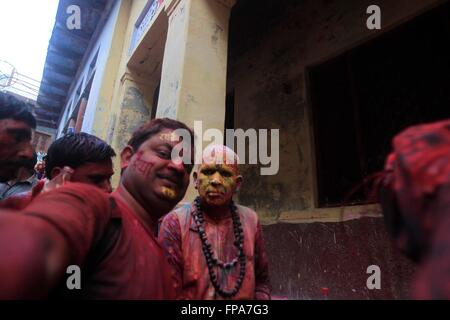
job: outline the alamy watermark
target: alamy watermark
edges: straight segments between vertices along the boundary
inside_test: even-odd
[[[71,5],[67,7],[66,12],[68,16],[66,20],[66,27],[70,30],[80,30],[81,28],[81,10],[79,6],[77,5]]]
[[[381,29],[381,8],[377,5],[371,5],[367,8],[366,13],[370,15],[366,21],[366,25],[369,30],[377,30]]]
[[[66,272],[66,273],[70,275],[67,279],[66,281],[66,285],[69,290],[75,290],[73,289],[80,290],[81,288],[81,270],[79,266],[75,265],[71,265],[67,267]]]
[[[373,290],[375,289],[380,290],[381,288],[381,271],[379,266],[377,265],[371,265],[367,267],[366,273],[371,275],[367,278],[366,285],[369,290]]]
[[[242,164],[261,164],[260,175],[274,175],[278,173],[279,169],[279,129],[255,129],[251,128],[244,131],[243,129],[226,129],[225,136],[226,145],[237,154],[237,160],[233,157],[227,157],[221,159],[216,157],[218,163],[235,164],[235,160]],[[221,130],[212,128],[203,131],[202,121],[194,121],[194,134],[196,138],[194,142],[195,148],[195,157],[191,152],[192,138],[189,132],[185,129],[177,129],[173,131],[171,141],[178,141],[182,136],[182,142],[178,143],[173,149],[171,155],[172,161],[179,163],[192,164],[192,159],[194,159],[194,164],[201,164],[204,156],[203,149],[203,141],[211,141],[209,146],[216,145],[222,145],[224,141],[224,136]],[[248,144],[248,158],[246,148]]]

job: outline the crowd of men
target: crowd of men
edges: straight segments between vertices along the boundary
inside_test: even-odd
[[[118,186],[113,192],[110,179],[114,172],[112,158],[117,155],[109,145],[97,137],[84,133],[70,133],[55,141],[49,148],[45,163],[46,180],[41,180],[0,203],[0,299],[31,298],[132,299],[228,299],[233,298],[270,299],[267,259],[264,250],[261,230],[256,213],[245,207],[234,205],[232,198],[242,180],[236,164],[221,163],[220,159],[206,159],[200,167],[201,176],[195,181],[201,181],[200,195],[196,202],[198,223],[192,230],[188,229],[189,237],[197,239],[196,248],[188,247],[178,230],[163,231],[166,223],[161,220],[184,198],[194,165],[171,159],[172,149],[182,141],[173,131],[184,128],[193,137],[193,131],[181,122],[165,118],[152,120],[136,130],[120,154],[121,179]],[[34,153],[30,144],[31,134],[36,125],[35,119],[25,104],[8,95],[0,94],[0,182],[10,186],[24,178],[17,176],[23,167],[28,168]],[[81,290],[73,290],[66,285],[67,269],[71,266],[81,267]],[[204,245],[203,254],[190,261],[179,261],[180,255],[189,256],[192,249],[201,252],[201,240]],[[218,154],[224,151],[234,153],[224,146],[217,146]],[[210,277],[205,277],[204,270],[207,262]],[[158,238],[158,234],[164,235],[163,239]]]
[[[239,171],[239,158],[230,148],[218,145],[210,146],[203,151],[202,163],[194,168],[193,164],[172,160],[172,149],[183,140],[175,131],[185,129],[194,139],[192,130],[182,122],[165,118],[152,120],[138,128],[120,153],[120,181],[116,190],[112,189],[113,162],[116,152],[104,141],[86,133],[70,133],[56,140],[49,148],[45,161],[45,178],[40,179],[35,169],[36,155],[30,142],[36,122],[28,105],[7,94],[0,94],[0,299],[47,298],[110,299],[272,299],[267,257],[262,232],[257,213],[249,208],[235,204],[232,196],[238,192],[244,178]],[[408,129],[394,139],[394,151],[388,158],[386,168],[379,177],[380,198],[388,226],[400,247],[422,264],[412,295],[418,298],[450,298],[450,237],[450,120]],[[67,287],[67,268],[74,265],[81,269],[81,290]],[[192,203],[176,207],[184,197],[189,184],[191,171],[198,196]]]

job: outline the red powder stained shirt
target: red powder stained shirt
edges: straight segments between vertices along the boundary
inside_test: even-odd
[[[109,195],[97,188],[83,184],[74,183],[48,193],[38,196],[21,212],[10,215],[9,219],[23,215],[29,215],[46,222],[45,228],[56,230],[61,233],[66,241],[70,256],[70,264],[77,265],[81,267],[81,290],[68,290],[66,286],[66,279],[61,280],[61,285],[49,295],[53,298],[108,299],[175,299],[175,293],[170,284],[170,276],[167,272],[168,268],[162,248],[151,231],[116,193]],[[3,218],[0,214],[0,227]]]
[[[202,249],[202,243],[192,213],[195,208],[191,203],[169,213],[163,220],[159,232],[159,238],[163,246],[172,269],[173,286],[177,289],[177,299],[207,300],[212,299],[223,299],[216,292],[210,280],[208,268]],[[244,233],[244,252],[246,256],[246,274],[240,290],[232,299],[270,299],[271,289],[269,279],[267,256],[265,252],[260,224],[256,213],[250,209],[242,206],[237,206]],[[205,214],[205,230],[207,237],[211,244],[214,255],[224,262],[229,262],[237,256],[237,250],[234,244],[233,222],[230,216],[219,220],[213,220]],[[240,273],[239,262],[230,272],[218,268],[214,268],[222,288],[229,291],[233,289]]]

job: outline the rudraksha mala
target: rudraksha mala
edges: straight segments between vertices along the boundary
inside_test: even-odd
[[[244,280],[246,267],[246,257],[244,253],[244,236],[242,227],[237,210],[237,208],[233,201],[230,204],[231,213],[235,238],[234,245],[237,249],[238,252],[237,257],[230,262],[224,262],[215,257],[213,252],[211,243],[208,240],[205,231],[204,218],[201,206],[201,200],[198,196],[195,200],[196,209],[193,214],[193,218],[196,223],[202,244],[202,248],[207,264],[211,281],[217,293],[225,298],[230,298],[237,294]],[[237,265],[238,261],[240,266],[240,272],[234,288],[230,291],[223,289],[219,284],[217,275],[214,271],[214,267],[220,267],[218,268],[229,270]]]

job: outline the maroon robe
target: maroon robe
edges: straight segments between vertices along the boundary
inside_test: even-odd
[[[160,228],[159,237],[172,268],[172,281],[178,292],[178,299],[190,299],[201,300],[222,298],[216,293],[210,280],[208,268],[202,249],[202,243],[192,213],[196,205],[186,205],[170,213],[164,218]],[[250,209],[242,206],[237,206],[240,219],[243,228],[244,240],[244,252],[247,258],[246,263],[246,275],[239,291],[232,299],[270,299],[271,290],[269,281],[268,264],[263,242],[261,227],[256,213]],[[205,213],[205,230],[207,237],[211,244],[214,255],[224,262],[228,262],[237,257],[237,248],[233,245],[234,241],[233,224],[231,215],[218,220],[213,220]],[[239,274],[239,263],[228,272],[215,267],[215,271],[220,270],[218,274],[218,281],[224,289],[229,291],[233,289]]]

